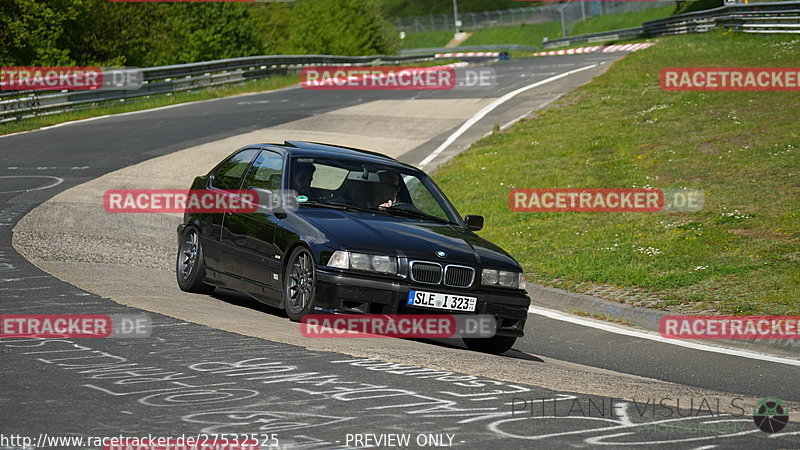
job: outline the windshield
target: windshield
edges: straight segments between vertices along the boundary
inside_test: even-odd
[[[296,192],[300,205],[313,206],[348,207],[353,209],[366,210],[401,216],[461,225],[461,220],[454,208],[429,177],[420,172],[392,166],[360,161],[340,160],[324,158],[295,157],[290,167],[290,188]]]

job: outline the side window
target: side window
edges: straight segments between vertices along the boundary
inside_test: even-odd
[[[245,179],[245,183],[241,186],[246,189],[252,187],[271,190],[275,191],[281,189],[281,183],[283,163],[283,158],[275,152],[264,150],[260,154],[251,167]]]
[[[212,186],[219,189],[232,190],[239,189],[241,180],[249,164],[257,154],[258,150],[254,149],[249,149],[240,152],[234,155],[222,164],[216,172],[212,182]]]

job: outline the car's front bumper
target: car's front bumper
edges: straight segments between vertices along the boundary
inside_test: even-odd
[[[475,312],[470,314],[488,314],[497,317],[497,335],[522,337],[531,299],[521,290],[511,290],[507,293],[481,289],[456,289],[439,285],[416,284],[406,279],[386,279],[334,271],[318,267],[315,300],[318,307],[345,313],[386,314],[411,313],[442,314],[464,314],[440,309],[406,306],[409,290],[419,290],[474,297],[478,298]]]

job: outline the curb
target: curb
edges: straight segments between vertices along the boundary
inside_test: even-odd
[[[600,315],[630,323],[647,331],[659,332],[658,326],[660,318],[674,313],[633,306],[584,294],[574,293],[560,289],[526,282],[526,291],[532,300],[531,305],[553,309],[579,318],[573,311],[578,310],[586,313]],[[800,339],[751,339],[747,340],[710,339],[691,341],[708,345],[718,345],[752,351],[758,351],[778,356],[800,357]],[[630,325],[615,324],[608,321],[601,321],[610,325],[631,328]]]
[[[501,52],[458,52],[456,53],[438,53],[433,56],[436,58],[443,58],[466,57],[499,57]]]
[[[631,52],[647,48],[653,45],[652,43],[636,43],[632,44],[621,44],[606,46],[591,46],[552,51],[546,51],[534,53],[530,56],[547,56],[566,55],[581,54],[599,52],[603,53],[620,52]]]

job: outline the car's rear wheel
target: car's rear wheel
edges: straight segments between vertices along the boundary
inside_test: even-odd
[[[516,337],[500,336],[494,336],[490,338],[464,338],[462,339],[465,345],[471,350],[487,353],[498,354],[503,353],[511,349],[517,339]]]
[[[292,252],[285,270],[283,282],[284,289],[284,308],[289,318],[293,321],[299,321],[304,316],[313,311],[315,304],[314,298],[316,285],[314,260],[310,252],[305,247],[299,247]]]
[[[186,227],[181,238],[181,242],[178,251],[176,266],[176,274],[178,284],[181,290],[193,293],[208,294],[214,291],[215,287],[207,284],[203,281],[206,274],[203,255],[202,248],[197,230],[192,227]]]

